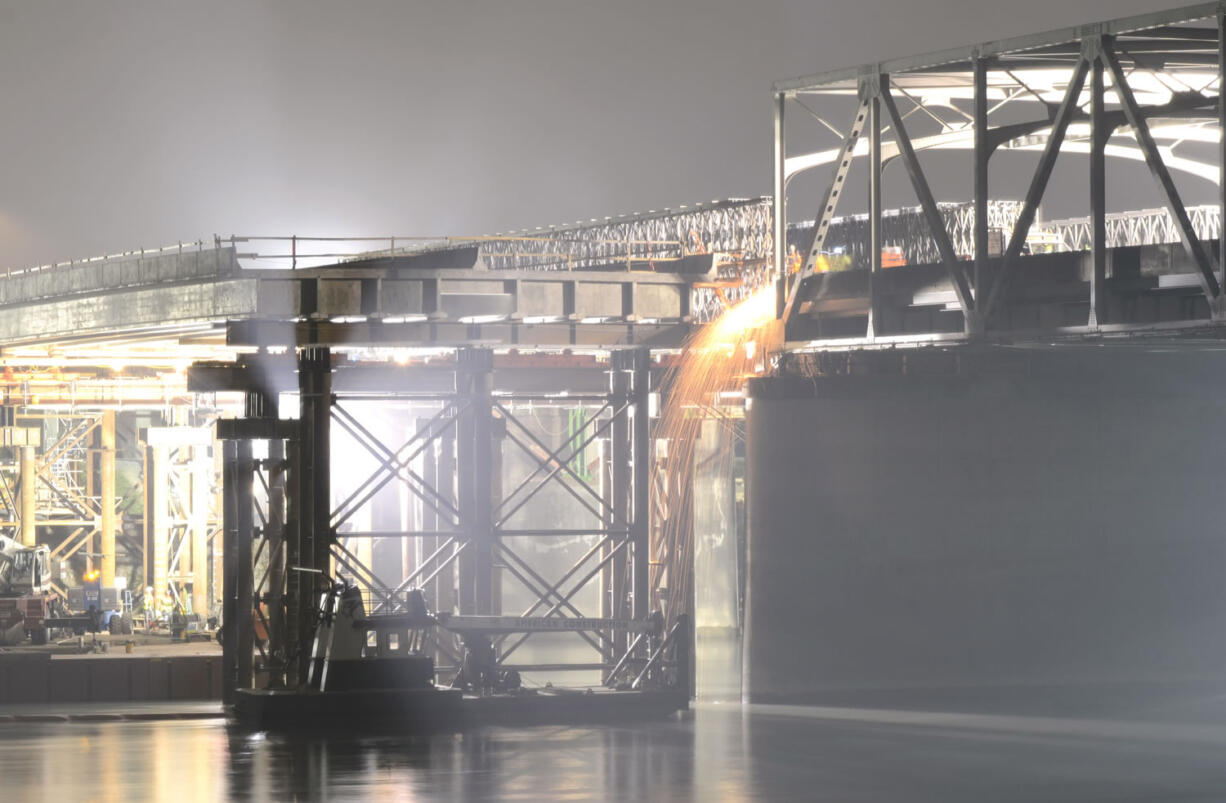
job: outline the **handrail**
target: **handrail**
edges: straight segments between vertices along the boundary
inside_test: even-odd
[[[206,251],[206,240],[197,240],[185,243],[181,242],[156,248],[143,248],[122,252],[60,262],[15,269],[6,269],[4,274],[6,278],[58,269],[71,268],[98,262],[104,263],[129,259],[161,255],[169,252],[184,253],[184,247],[188,249],[187,253]],[[214,234],[213,243],[207,247],[209,251],[222,248],[222,240]]]
[[[404,236],[400,235],[339,237],[333,236],[262,235],[232,235],[221,242],[233,245],[237,251],[239,244],[277,243],[277,250],[263,252],[257,249],[235,254],[239,259],[289,262],[289,268],[318,267],[323,260],[353,260],[395,256],[408,256],[472,245],[492,247],[486,256],[496,260],[510,260],[518,267],[545,269],[573,269],[577,263],[626,263],[628,267],[636,262],[673,262],[681,260],[692,253],[684,240],[624,237],[612,238],[535,235]],[[353,244],[354,248],[342,249],[326,246],[337,243]],[[371,243],[385,246],[371,248]]]

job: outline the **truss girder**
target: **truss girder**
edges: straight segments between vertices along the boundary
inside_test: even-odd
[[[828,196],[820,196],[814,229],[790,220],[775,223],[775,234],[798,246],[823,233],[826,251],[851,256],[834,270],[872,268],[882,263],[876,249],[899,249],[904,264],[944,264],[954,299],[943,310],[963,312],[963,340],[994,336],[1023,324],[1031,313],[995,317],[1002,305],[1024,303],[1008,284],[1028,248],[1093,252],[1086,330],[1127,327],[1127,322],[1108,321],[1108,295],[1114,292],[1106,251],[1123,246],[1180,242],[1200,285],[1210,326],[1226,320],[1226,266],[1205,243],[1215,239],[1226,249],[1221,209],[1226,200],[1226,138],[1220,134],[1226,117],[1223,71],[1226,67],[1226,6],[1217,3],[949,51],[934,56],[895,60],[775,84],[776,210],[787,215],[788,181],[804,170],[830,164],[837,178],[845,176],[851,162],[869,157],[870,187],[882,186],[872,155],[881,151],[880,163],[901,162],[921,203],[906,235],[893,239],[885,229],[906,217],[883,213],[871,203],[868,215],[849,218],[857,228],[849,247],[831,246],[837,239]],[[823,97],[857,99],[860,116],[866,102],[880,102],[887,117],[889,140],[864,143],[844,135],[828,149],[791,155],[784,111],[793,103],[813,117],[827,114],[812,105]],[[927,150],[973,151],[969,236],[963,239],[933,195],[919,157]],[[1049,181],[1061,152],[1090,154],[1090,218],[1035,222]],[[1165,203],[1163,211],[1113,215],[1106,212],[1104,157],[1126,158],[1146,164]],[[1000,195],[1025,198],[1009,208],[1011,220],[975,223],[974,207],[989,219],[1000,201],[987,198],[989,161],[1004,152],[1040,152],[1026,188],[1004,189],[1002,175],[990,186]],[[800,316],[847,315],[858,308],[814,282],[804,296],[821,302],[795,309],[795,283],[780,282],[780,304],[790,333],[821,332],[819,325]],[[875,322],[879,291],[867,280],[867,333],[846,338],[867,343],[895,333],[925,337],[893,307],[895,331],[882,331]],[[1177,171],[1219,183],[1219,203],[1205,207],[1186,206],[1172,174]],[[993,229],[1005,232],[1000,252],[990,236]],[[775,271],[786,271],[781,242]],[[905,114],[898,108],[897,95],[911,104]],[[1140,284],[1126,292],[1146,292]]]

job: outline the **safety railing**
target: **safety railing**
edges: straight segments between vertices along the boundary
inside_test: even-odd
[[[222,247],[222,239],[216,235],[209,242],[203,239],[189,242],[181,242],[155,248],[143,248],[109,254],[28,267],[4,270],[4,277],[9,279],[56,270],[70,269],[92,264],[107,263],[174,254],[182,255],[216,249]]]
[[[348,261],[419,255],[471,247],[478,247],[488,266],[495,269],[548,270],[571,270],[595,264],[625,264],[629,268],[679,261],[690,253],[684,241],[660,239],[619,239],[543,236],[376,236],[340,237],[285,235],[235,235],[221,242],[234,246],[239,261],[256,263],[255,267],[298,269],[317,267]]]

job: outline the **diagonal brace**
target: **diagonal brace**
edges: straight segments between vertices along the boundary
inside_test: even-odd
[[[803,269],[798,275],[790,279],[791,283],[782,317],[785,322],[789,319],[803,279],[814,272],[816,261],[823,247],[838,205],[838,200],[852,164],[856,147],[867,121],[869,109],[869,98],[862,98],[835,165],[835,170],[816,217],[813,231],[804,251]],[[786,249],[786,242],[777,242],[775,249]]]
[[[1062,102],[1056,114],[1047,144],[1034,174],[1018,218],[985,303],[980,308],[981,321],[989,321],[1009,276],[1010,271],[1020,254],[1033,222],[1072,118],[1079,109],[1078,102],[1089,71],[1089,63],[1083,57],[1078,61]]]
[[[890,77],[882,75],[880,79],[879,94],[894,129],[896,140],[913,187],[920,202],[932,236],[936,242],[943,262],[969,327],[977,313],[974,298],[964,270],[955,252],[945,224],[919,162],[911,140],[906,131],[889,87]]]
[[[1121,66],[1109,37],[1103,37],[1100,49],[1100,57],[1112,76],[1112,81],[1128,122],[1132,127],[1149,169],[1162,190],[1166,207],[1177,227],[1184,249],[1197,267],[1202,288],[1216,317],[1221,305],[1221,286],[1217,276],[1217,266],[1197,235],[1169,171],[1164,162]]]

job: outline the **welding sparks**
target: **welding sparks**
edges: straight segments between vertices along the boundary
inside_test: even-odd
[[[774,287],[767,285],[757,290],[690,337],[680,359],[664,379],[664,400],[656,436],[667,444],[664,458],[656,463],[655,487],[662,489],[661,517],[653,546],[653,589],[668,588],[667,599],[674,603],[664,609],[669,620],[687,607],[693,592],[693,501],[694,451],[704,419],[723,416],[720,405],[741,398],[741,389],[745,379],[765,373],[769,368],[769,356],[782,342],[782,323],[775,318],[776,298]],[[732,440],[725,440],[716,458],[719,475],[731,475],[733,453]]]

